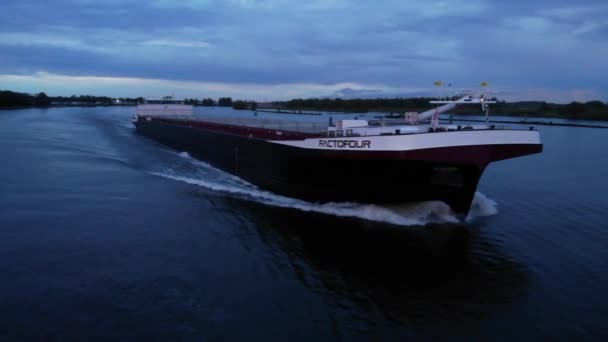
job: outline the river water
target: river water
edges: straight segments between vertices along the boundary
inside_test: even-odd
[[[459,224],[443,203],[424,203],[384,207],[371,204],[336,203],[321,206],[262,191],[179,151],[174,151],[136,134],[130,122],[134,107],[32,109],[0,111],[0,150],[3,162],[0,172],[0,340],[233,340],[312,341],[423,340],[608,339],[608,180],[608,129],[540,126],[544,153],[491,164],[482,178],[468,222]],[[326,121],[327,117],[307,117]]]

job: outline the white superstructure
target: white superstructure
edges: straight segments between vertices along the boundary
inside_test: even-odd
[[[181,100],[175,100],[171,97],[168,96],[161,99],[147,99],[145,103],[137,106],[137,110],[133,120],[136,121],[138,117],[143,116],[189,116],[193,115],[193,106],[186,104]]]
[[[455,100],[430,101],[434,104],[441,104],[441,106],[418,114],[409,112],[404,114],[404,119],[392,121],[344,120],[336,120],[335,126],[328,126],[325,136],[309,138],[302,140],[275,140],[271,142],[307,149],[334,150],[405,151],[436,148],[483,145],[512,145],[541,144],[539,132],[535,130],[507,129],[498,126],[486,124],[473,125],[439,124],[439,114],[447,112],[462,104],[480,104],[487,118],[489,105],[497,102],[486,100],[483,95],[468,95]]]

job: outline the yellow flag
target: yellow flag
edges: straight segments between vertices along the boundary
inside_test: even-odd
[[[434,85],[437,86],[442,86],[443,82],[441,80],[439,81],[434,82]]]
[[[488,82],[485,82],[485,81],[481,83],[480,86],[483,87],[488,87],[489,86]]]

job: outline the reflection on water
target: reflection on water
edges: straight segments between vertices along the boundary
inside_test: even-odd
[[[607,169],[608,149],[603,147],[608,130],[589,130],[564,127],[541,127],[546,149],[540,154],[492,164],[486,171],[478,189],[489,197],[478,196],[475,219],[464,225],[450,224],[440,207],[426,205],[420,210],[349,204],[317,205],[265,193],[187,157],[133,133],[131,108],[55,108],[47,110],[6,111],[0,114],[0,151],[5,161],[0,171],[0,340],[281,340],[372,340],[469,339],[607,340],[606,332],[608,237],[606,222],[608,183],[602,170]]]
[[[520,300],[526,291],[527,281],[525,269],[505,255],[474,226],[458,225],[434,225],[422,227],[400,227],[345,218],[280,209],[233,199],[227,199],[236,212],[243,212],[253,220],[262,240],[274,251],[272,262],[282,264],[289,259],[289,266],[301,283],[320,294],[329,306],[352,310],[353,316],[372,326],[385,318],[397,325],[416,326],[431,334],[441,328],[442,334],[454,329],[474,329],[479,318],[492,314],[498,306]]]

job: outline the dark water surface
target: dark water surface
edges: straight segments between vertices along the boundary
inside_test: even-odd
[[[483,176],[473,213],[467,225],[452,223],[454,218],[440,202],[388,207],[342,203],[321,206],[266,193],[206,165],[137,135],[129,122],[134,108],[70,108],[64,109],[0,111],[0,295],[0,340],[204,340],[342,341],[447,339],[451,340],[608,339],[608,130],[564,127],[540,127],[545,147],[543,154],[492,164]]]

